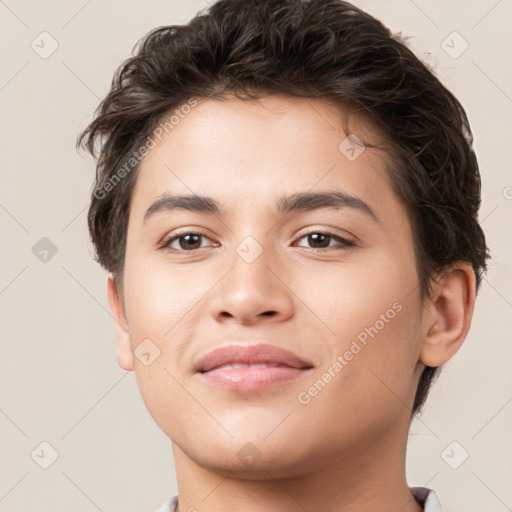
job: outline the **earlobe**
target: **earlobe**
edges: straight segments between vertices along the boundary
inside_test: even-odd
[[[460,348],[466,337],[470,327],[473,313],[476,293],[476,282],[474,272],[470,264],[460,263],[450,268],[434,283],[432,296],[430,300],[423,319],[424,325],[422,326],[423,340],[420,357],[420,361],[427,366],[438,367],[447,362]]]
[[[113,276],[109,272],[107,283],[108,298],[112,314],[114,319],[117,350],[117,358],[119,366],[123,369],[129,371],[134,371],[134,362],[129,333],[126,317]]]

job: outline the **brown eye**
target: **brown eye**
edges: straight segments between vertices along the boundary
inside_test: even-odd
[[[175,251],[180,252],[189,252],[205,247],[201,245],[204,239],[208,239],[204,234],[200,233],[190,233],[185,233],[175,236],[171,238],[167,241],[162,244],[162,248],[168,248]]]
[[[312,249],[326,249],[330,247],[336,247],[336,246],[344,248],[356,245],[354,243],[344,238],[329,232],[319,232],[312,232],[302,236],[300,240],[306,239],[308,243]],[[332,241],[338,242],[338,244],[331,245]],[[298,246],[305,247],[300,245]]]

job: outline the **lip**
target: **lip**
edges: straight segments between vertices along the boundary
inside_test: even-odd
[[[314,365],[289,351],[269,344],[259,344],[255,345],[230,345],[216,349],[201,358],[195,368],[196,373],[208,383],[214,386],[237,391],[251,391],[281,385],[295,381],[302,377]]]

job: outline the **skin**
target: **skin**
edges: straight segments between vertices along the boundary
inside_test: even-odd
[[[339,107],[323,99],[308,100],[272,94],[259,101],[242,101],[230,96],[222,100],[203,100],[145,157],[131,198],[122,298],[111,275],[108,280],[109,301],[116,323],[119,366],[135,373],[142,396],[152,417],[172,441],[180,501],[178,510],[210,511],[417,511],[421,510],[409,491],[405,475],[405,454],[412,404],[423,365],[441,366],[458,351],[469,329],[475,297],[475,277],[468,263],[456,264],[439,278],[430,297],[421,299],[415,265],[411,225],[404,205],[392,190],[387,169],[389,154],[368,147],[352,162],[337,148],[347,136],[341,128]],[[231,344],[269,343],[292,351],[315,366],[301,379],[259,391],[229,391],[209,385],[194,371],[194,364],[211,349]],[[326,208],[278,215],[276,208],[279,197],[298,192],[322,192],[340,190],[365,201],[378,216],[378,221],[354,207]],[[365,328],[371,326],[397,302],[402,308],[307,405],[297,397],[319,379]],[[164,193],[209,195],[220,203],[223,212],[217,215],[178,210],[158,212],[144,222],[146,210]],[[248,235],[254,237],[263,252],[250,264],[235,251]],[[350,126],[360,139],[378,143],[380,135],[363,119],[353,118]],[[147,366],[132,353],[146,338],[160,350],[159,356]],[[160,247],[161,241],[175,236],[179,234],[205,232],[195,247],[175,239],[171,248]],[[356,244],[347,248],[334,237],[317,246],[307,235],[327,230]],[[249,442],[248,451],[259,460],[247,466],[237,454]]]

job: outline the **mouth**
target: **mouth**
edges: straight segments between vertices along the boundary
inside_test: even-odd
[[[288,384],[298,380],[313,367],[311,363],[301,358],[292,352],[272,345],[259,344],[257,345],[231,345],[219,348],[209,353],[199,361],[195,369],[202,379],[210,385],[235,391],[245,391],[260,390],[265,388]]]

